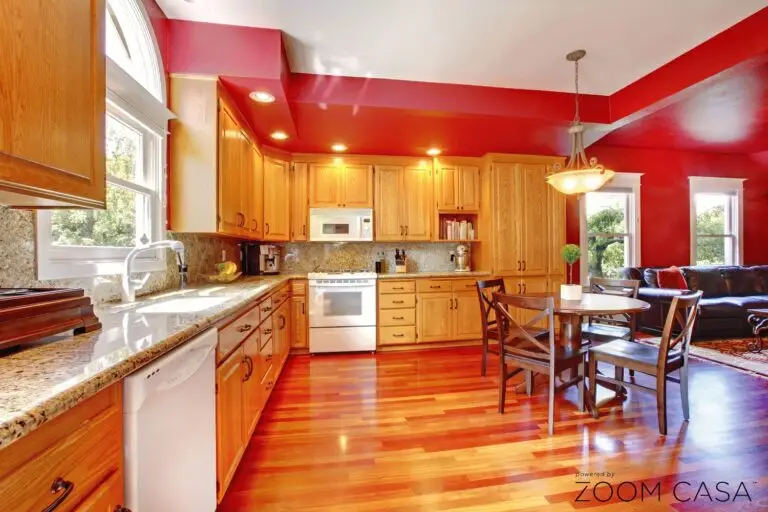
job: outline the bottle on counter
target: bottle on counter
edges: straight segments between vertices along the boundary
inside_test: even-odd
[[[375,271],[378,275],[379,274],[383,272],[383,266],[382,257],[380,252],[378,252],[376,256],[375,263]]]

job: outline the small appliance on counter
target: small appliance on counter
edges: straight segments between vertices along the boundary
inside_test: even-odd
[[[0,288],[0,349],[21,345],[39,340],[45,337],[73,330],[75,335],[90,332],[101,328],[101,324],[95,315],[91,301],[82,289],[52,288]]]
[[[470,257],[468,249],[465,245],[459,244],[456,248],[456,253],[451,255],[451,258],[454,263],[456,272],[470,272]]]
[[[248,275],[260,275],[262,272],[261,262],[260,244],[251,242],[243,242],[240,244],[241,254],[241,266],[243,274]]]
[[[280,270],[280,250],[278,246],[272,245],[262,245],[260,247],[259,265],[262,273],[266,275],[271,275],[278,274]]]

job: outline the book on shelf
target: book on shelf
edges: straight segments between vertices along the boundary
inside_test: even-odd
[[[463,220],[441,219],[440,224],[440,240],[475,240],[475,231],[472,221]]]

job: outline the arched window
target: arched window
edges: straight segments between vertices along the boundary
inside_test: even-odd
[[[141,0],[107,0],[105,22],[106,75],[105,138],[107,185],[105,210],[60,210],[38,215],[38,279],[51,279],[120,274],[122,262],[130,248],[165,238],[165,210],[164,205],[165,161],[167,122],[171,116],[165,106],[165,83],[162,63],[152,28]],[[161,271],[166,269],[164,252],[158,251],[137,262],[139,271]]]

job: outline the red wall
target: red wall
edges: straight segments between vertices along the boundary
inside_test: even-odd
[[[684,265],[690,264],[689,197],[688,176],[732,177],[747,178],[744,188],[744,264],[768,264],[768,240],[764,223],[768,222],[768,163],[761,162],[746,155],[657,150],[604,146],[598,144],[587,149],[588,155],[597,157],[604,166],[619,172],[644,172],[641,182],[641,265],[648,266]],[[579,221],[578,204],[576,198],[569,198],[567,212],[567,242],[579,244]]]

